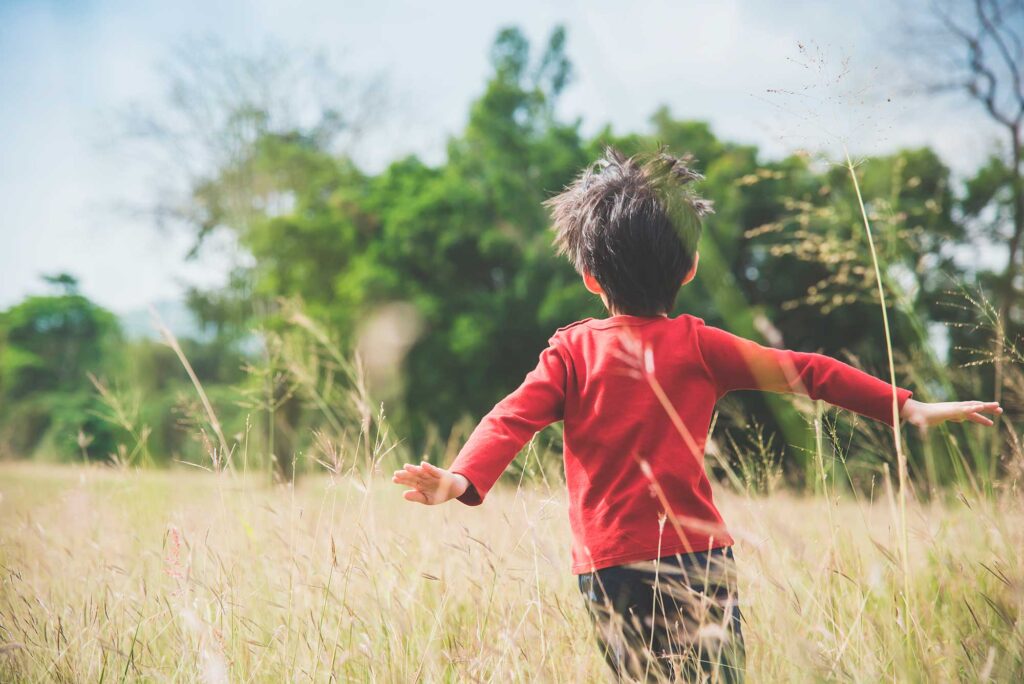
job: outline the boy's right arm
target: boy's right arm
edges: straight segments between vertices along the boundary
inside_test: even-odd
[[[746,389],[803,394],[891,425],[893,421],[893,388],[891,384],[835,359],[824,355],[769,348],[713,327],[701,326],[697,332],[699,346],[706,366],[721,396],[733,390]],[[996,402],[948,402],[932,404],[914,401],[909,390],[896,387],[897,412],[900,418],[920,427],[926,427],[948,421],[967,420],[985,425],[993,424],[980,413],[1002,413]]]
[[[558,348],[553,343],[541,353],[536,368],[529,373],[520,387],[496,405],[479,423],[447,471],[425,463],[418,466],[408,464],[394,474],[393,482],[411,487],[404,495],[407,500],[432,505],[456,498],[468,505],[479,505],[498,478],[533,435],[547,425],[562,419],[566,385],[569,373],[566,362]]]

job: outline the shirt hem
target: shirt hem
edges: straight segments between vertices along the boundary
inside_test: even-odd
[[[573,563],[571,570],[572,574],[579,575],[614,566],[640,561],[652,561],[658,558],[683,553],[683,554],[694,553],[732,546],[735,540],[727,536],[708,545],[706,538],[703,545],[692,543],[658,547],[621,554],[596,558],[587,564]]]

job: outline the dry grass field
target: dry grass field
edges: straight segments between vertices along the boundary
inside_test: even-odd
[[[384,477],[305,477],[293,488],[231,474],[9,464],[0,467],[0,681],[207,681],[211,682],[350,681],[602,681],[607,676],[568,565],[568,532],[561,492],[537,488],[498,488],[480,509],[454,504],[431,509],[407,503]],[[1020,681],[1024,672],[1024,632],[1020,620],[1024,591],[1024,510],[1018,492],[994,502],[966,495],[908,509],[911,593],[904,602],[893,500],[882,486],[876,501],[777,494],[764,499],[721,493],[721,507],[737,536],[750,682]]]

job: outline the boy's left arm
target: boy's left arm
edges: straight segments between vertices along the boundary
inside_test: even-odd
[[[823,355],[770,348],[712,327],[702,327],[698,332],[702,356],[719,389],[720,395],[739,388],[803,394],[891,425],[893,421],[894,388],[891,384],[833,358]],[[994,424],[982,413],[999,414],[1002,410],[997,403],[979,401],[928,403],[912,400],[910,390],[895,387],[896,412],[900,419],[923,428],[949,421],[970,421],[985,425]]]
[[[529,373],[520,387],[496,405],[479,423],[449,468],[443,469],[424,462],[419,465],[406,464],[402,470],[394,471],[393,482],[412,488],[403,494],[407,500],[433,505],[456,498],[468,505],[479,505],[493,485],[530,438],[545,426],[562,419],[566,388],[569,372],[566,362],[554,341],[541,354],[536,368]]]

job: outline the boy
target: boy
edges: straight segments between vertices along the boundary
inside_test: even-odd
[[[696,276],[701,218],[711,211],[710,203],[697,197],[689,187],[701,177],[682,160],[662,153],[646,158],[627,158],[611,149],[548,205],[552,210],[557,246],[581,275],[586,289],[602,298],[610,317],[580,321],[558,330],[521,386],[483,418],[447,471],[424,462],[395,472],[393,482],[412,488],[404,493],[406,500],[432,505],[455,499],[478,506],[512,459],[538,430],[555,421],[564,420],[564,459],[573,542],[572,564],[607,661],[617,677],[736,681],[742,678],[743,648],[731,539],[715,506],[703,463],[705,442],[716,401],[734,389],[803,393],[891,425],[893,421],[894,387],[827,356],[767,348],[712,327],[689,315],[669,318],[679,289]],[[922,428],[951,420],[993,425],[982,413],[1001,413],[997,403],[963,402],[928,404],[914,401],[907,389],[894,389],[899,417]]]

